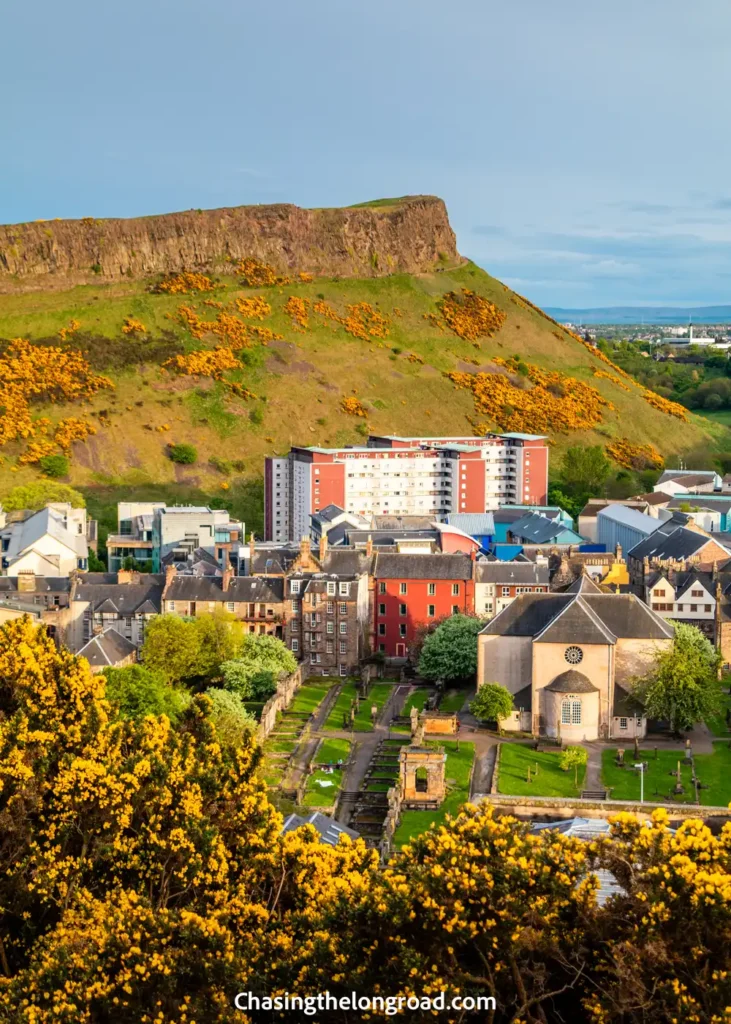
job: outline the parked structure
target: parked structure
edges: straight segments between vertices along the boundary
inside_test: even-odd
[[[285,458],[267,458],[265,465],[265,539],[290,542],[310,533],[310,517],[333,505],[360,516],[387,514],[443,516],[452,512],[484,512],[510,502],[543,503],[547,492],[548,454],[544,436],[512,433],[444,438],[371,436],[364,447],[330,449],[294,447]]]

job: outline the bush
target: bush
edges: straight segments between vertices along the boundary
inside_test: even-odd
[[[216,729],[217,735],[223,743],[236,747],[241,746],[248,736],[255,732],[258,724],[255,718],[247,710],[240,696],[236,693],[217,688],[212,688],[205,691],[205,695],[211,700],[213,706],[210,717]]]
[[[710,411],[720,409],[723,405],[723,399],[718,393],[710,393],[705,399],[703,404],[705,409]]]
[[[169,685],[162,674],[140,665],[133,665],[123,668],[107,668],[104,673],[107,682],[106,697],[116,706],[120,719],[140,719],[150,715],[157,716],[165,714],[174,724],[190,703],[191,697],[187,690]]]
[[[197,460],[197,451],[195,447],[189,444],[181,443],[183,444],[169,444],[167,450],[168,457],[174,462],[180,464],[194,464]]]
[[[38,464],[40,469],[47,477],[54,478],[62,477],[67,475],[69,471],[70,465],[69,459],[64,455],[60,454],[52,454],[44,456],[40,459]]]
[[[251,422],[259,426],[263,421],[264,415],[263,409],[259,405],[251,410],[249,417]]]
[[[45,507],[48,503],[55,502],[69,503],[73,508],[84,508],[86,503],[82,494],[66,484],[46,481],[41,481],[28,485],[15,487],[2,498],[2,506],[6,512],[28,509],[33,511],[37,511]]]

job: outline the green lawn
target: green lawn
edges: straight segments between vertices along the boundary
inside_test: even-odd
[[[303,805],[310,808],[314,807],[326,809],[331,809],[334,805],[342,785],[343,772],[337,769],[327,772],[316,768],[308,777],[303,801]]]
[[[470,689],[448,689],[445,692],[439,705],[439,710],[443,712],[459,712],[462,708],[471,691]]]
[[[297,741],[293,739],[271,739],[264,742],[263,749],[264,753],[271,752],[285,752],[290,753],[297,747]]]
[[[323,764],[334,763],[341,759],[344,761],[348,760],[351,745],[349,741],[344,739],[333,738],[324,740],[316,753],[315,762],[319,764]]]
[[[580,794],[583,784],[585,769],[579,769],[578,786],[574,783],[574,770],[562,771],[559,766],[559,751],[536,752],[531,747],[510,743],[501,743],[498,788],[499,793],[520,796],[575,797]],[[531,782],[526,781],[529,766],[531,770]],[[533,775],[537,764],[539,774]]]
[[[675,750],[658,750],[656,759],[654,749],[645,747],[640,751],[640,759],[648,761],[648,768],[644,778],[644,794],[645,800],[663,801],[694,802],[694,792],[691,783],[691,771],[690,766],[681,765],[681,777],[686,790],[682,797],[671,796],[676,779],[670,773],[676,770],[678,761],[684,758],[684,749],[680,746]],[[616,766],[616,749],[605,749],[602,753],[602,780],[606,788],[611,790],[610,798],[620,800],[640,800],[640,780],[639,773],[630,767],[621,769]],[[630,766],[634,761],[634,754],[632,749],[625,749],[625,762]],[[698,770],[701,778],[700,765]]]
[[[416,708],[420,712],[424,709],[431,692],[429,689],[417,689],[409,695],[400,714],[409,717],[412,708]]]
[[[711,755],[696,755],[694,759],[697,775],[703,784],[708,784],[709,788],[700,790],[700,801],[702,805],[721,806],[728,806],[731,802],[731,746],[725,742],[718,742],[713,745],[715,752]]]
[[[374,704],[378,707],[379,712],[392,692],[393,684],[389,683],[377,683],[372,686],[368,696],[360,701],[360,706],[354,721],[354,730],[361,732],[372,731],[371,708]],[[357,687],[355,683],[347,683],[340,692],[325,723],[325,729],[340,730],[344,728],[343,721],[343,715],[349,716],[351,702],[357,696]],[[345,728],[349,728],[349,717],[346,724]]]
[[[714,736],[725,737],[730,735],[729,730],[726,724],[726,713],[727,709],[731,708],[731,695],[725,690],[721,693],[720,702],[720,710],[718,714],[710,717],[705,721]],[[728,687],[728,682],[724,680],[724,685]]]
[[[331,688],[339,680],[329,677],[319,677],[309,680],[298,689],[288,711],[300,714],[305,713],[310,714],[316,710]]]
[[[468,801],[471,769],[474,761],[474,744],[460,741],[458,750],[456,741],[449,740],[441,743],[427,743],[432,747],[443,746],[447,754],[446,772],[447,796],[437,811],[406,810],[402,814],[400,823],[394,837],[394,843],[397,848],[407,843],[414,837],[424,833],[433,823],[442,824],[447,814],[456,815],[463,804]]]

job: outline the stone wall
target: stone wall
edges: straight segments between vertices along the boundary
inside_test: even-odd
[[[278,713],[286,709],[291,703],[297,690],[307,678],[308,667],[305,663],[301,663],[292,675],[284,677],[278,682],[276,692],[263,707],[258,729],[256,734],[258,743],[262,744],[274,727]]]
[[[538,820],[566,819],[578,816],[589,818],[607,818],[620,812],[629,812],[642,821],[646,820],[655,808],[661,807],[668,811],[669,816],[676,819],[695,818],[726,818],[731,820],[731,808],[685,804],[674,804],[647,801],[642,804],[638,802],[613,800],[599,801],[578,798],[574,799],[526,796],[491,794],[482,798],[501,812],[523,818],[528,817]]]

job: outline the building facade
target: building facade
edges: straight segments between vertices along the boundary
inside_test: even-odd
[[[214,559],[222,569],[231,562],[238,566],[239,554],[244,541],[244,523],[231,521],[228,511],[201,506],[169,506],[161,502],[125,502],[118,505],[118,533],[109,535],[107,542],[110,572],[124,568],[125,559],[132,557],[137,563],[150,562],[152,571],[159,574],[169,562],[185,563],[199,550]]]
[[[544,504],[548,486],[548,450],[543,436],[522,434],[489,434],[484,437],[418,438],[371,436],[365,446],[334,449],[294,447],[286,457],[265,460],[265,536],[268,541],[291,542],[311,533],[311,517],[332,505],[358,516],[391,515],[415,515],[443,517],[450,513],[483,513],[506,503]]]
[[[221,611],[233,616],[244,625],[245,631],[251,634],[272,635],[282,640],[284,628],[284,579],[276,577],[236,577],[230,567],[224,570],[221,576],[201,576],[178,574],[173,566],[166,569],[162,606],[164,612],[185,617],[196,617]]]
[[[474,604],[474,611],[479,618],[490,619],[499,613],[521,594],[549,592],[549,569],[547,560],[542,563],[527,562],[509,562],[478,560],[475,565]]]
[[[310,674],[346,676],[358,673],[361,659],[369,652],[368,641],[369,598],[368,576],[365,572],[348,574],[323,572],[307,573],[298,571],[288,576],[285,582],[285,642],[295,656],[308,664]]]
[[[475,564],[473,559],[460,554],[387,554],[377,553],[373,565],[374,595],[373,648],[389,658],[407,658],[409,645],[415,638],[419,629],[454,614],[473,614],[475,606],[473,573]]]

